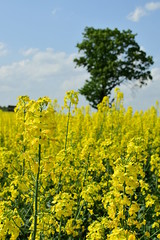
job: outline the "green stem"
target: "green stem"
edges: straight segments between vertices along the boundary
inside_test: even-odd
[[[25,159],[23,159],[23,169],[22,174],[24,177],[25,171]],[[25,153],[25,145],[24,148],[23,153]]]
[[[38,171],[36,178],[36,182],[35,193],[35,207],[34,222],[34,228],[32,240],[35,240],[36,236],[37,226],[37,218],[38,210],[37,212],[38,204],[38,193],[39,181],[40,167],[41,151],[41,144],[39,144],[39,152]]]
[[[69,125],[69,121],[71,108],[71,101],[69,104],[69,109],[67,123],[66,135],[65,142],[65,150],[66,152],[67,145],[68,135]]]
[[[71,108],[71,103],[70,101],[69,106],[68,116],[67,123],[66,135],[65,140],[65,152],[66,154],[67,144],[68,137],[69,125],[70,114]],[[61,172],[59,177],[58,188],[58,194],[61,188],[61,182],[62,172]]]
[[[61,216],[59,229],[58,240],[62,239],[61,238],[61,230],[62,222],[62,218]]]
[[[125,217],[125,219],[123,219],[123,227],[126,227],[126,219],[127,221],[126,216],[126,207],[127,206],[123,205],[123,214]],[[125,197],[126,191],[126,184],[124,180],[123,187],[123,199]],[[125,168],[125,174],[126,172],[126,166]]]
[[[78,205],[77,208],[77,213],[75,219],[78,219],[81,211],[84,205],[83,203],[80,207],[80,203],[82,199],[82,198],[79,193]],[[89,163],[90,154],[88,154],[87,163],[85,171],[86,170],[85,172],[84,179],[83,183],[82,188],[85,186],[86,178],[87,180],[87,175],[88,171]],[[82,189],[81,190],[82,192]]]
[[[27,110],[26,106],[26,102],[24,100],[23,103],[23,124],[24,126],[22,136],[22,143],[24,141],[24,137],[26,129],[25,125],[26,119],[26,108]],[[22,170],[22,174],[24,177],[25,171],[25,158],[23,158]],[[26,147],[24,143],[23,146],[23,151],[22,149],[23,153],[25,153],[26,149]]]
[[[26,116],[25,103],[24,106],[24,113],[23,111],[24,115],[24,132],[25,134],[25,128]],[[24,177],[25,171],[25,159],[23,159],[23,172],[22,173]],[[26,150],[26,146],[24,144],[23,148],[23,152],[24,154]],[[24,139],[24,135],[23,136],[23,141]]]
[[[38,209],[37,211],[38,207],[38,198],[39,182],[40,169],[41,153],[41,143],[39,143],[38,152],[38,172],[36,178],[35,196],[35,204],[34,219],[34,228],[33,233],[32,240],[35,240],[36,239],[37,225],[37,221]],[[41,140],[41,130],[40,128],[40,133],[39,140]],[[40,109],[40,112],[42,112],[42,109]],[[40,114],[40,118],[42,117]],[[41,121],[40,122],[41,124]]]

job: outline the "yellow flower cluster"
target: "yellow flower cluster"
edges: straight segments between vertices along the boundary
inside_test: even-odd
[[[90,107],[77,108],[78,100],[78,93],[73,91],[67,92],[64,101],[64,105],[61,109],[56,101],[52,101],[47,97],[40,98],[36,101],[30,100],[28,96],[20,96],[14,113],[0,112],[0,240],[29,239],[35,240],[44,239],[64,239],[113,240],[160,239],[160,121],[158,105],[145,112],[133,112],[130,106],[126,111],[123,106],[123,94],[116,88],[115,95],[115,101],[110,108],[109,100],[106,96],[98,106],[98,111],[92,113]]]

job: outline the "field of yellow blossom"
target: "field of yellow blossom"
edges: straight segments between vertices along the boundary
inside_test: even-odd
[[[133,112],[130,106],[126,111],[123,106],[123,94],[116,88],[115,95],[115,101],[110,108],[107,96],[98,106],[98,111],[92,113],[89,107],[77,108],[78,98],[78,93],[71,91],[66,93],[63,107],[59,107],[56,101],[52,101],[47,97],[31,100],[26,96],[19,97],[19,101],[14,113],[0,112],[0,240],[22,240],[26,239],[35,240],[51,239],[74,240],[133,240],[137,239],[144,240],[149,239],[153,240],[160,239],[160,121],[158,104],[145,112]]]

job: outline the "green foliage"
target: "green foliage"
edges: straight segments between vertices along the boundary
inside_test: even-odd
[[[78,91],[83,95],[84,95],[89,102],[92,107],[97,108],[97,106],[102,100],[104,96],[110,96],[113,88],[119,85],[127,80],[134,81],[141,87],[147,84],[147,81],[152,79],[151,72],[147,69],[153,64],[153,60],[151,56],[147,56],[145,52],[143,51],[135,40],[136,34],[132,34],[131,30],[124,31],[120,31],[116,28],[112,30],[108,28],[104,29],[95,29],[92,27],[86,27],[83,36],[84,38],[82,42],[77,44],[77,47],[82,54],[79,58],[73,59],[77,66],[81,66],[85,67],[90,74],[90,80],[86,80],[85,85]]]
[[[7,107],[3,106],[4,107],[0,106],[0,111],[7,111],[8,110]]]

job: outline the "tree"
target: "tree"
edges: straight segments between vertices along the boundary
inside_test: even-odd
[[[75,58],[74,61],[76,63],[76,67],[81,66],[85,67],[90,74],[90,79],[86,81],[83,87],[79,90],[80,94],[84,95],[90,104],[93,108],[97,108],[97,104],[101,102],[104,96],[108,96],[110,97],[112,89],[120,84],[129,80],[138,83],[138,86],[147,85],[147,81],[152,79],[151,73],[149,70],[150,66],[153,64],[153,60],[151,56],[147,56],[145,52],[143,51],[135,40],[136,34],[132,34],[132,30],[126,30],[120,31],[116,28],[112,30],[108,28],[104,29],[95,29],[92,27],[86,27],[83,34],[84,38],[82,42],[77,44],[77,48],[79,49],[79,53],[82,53],[79,58]]]

